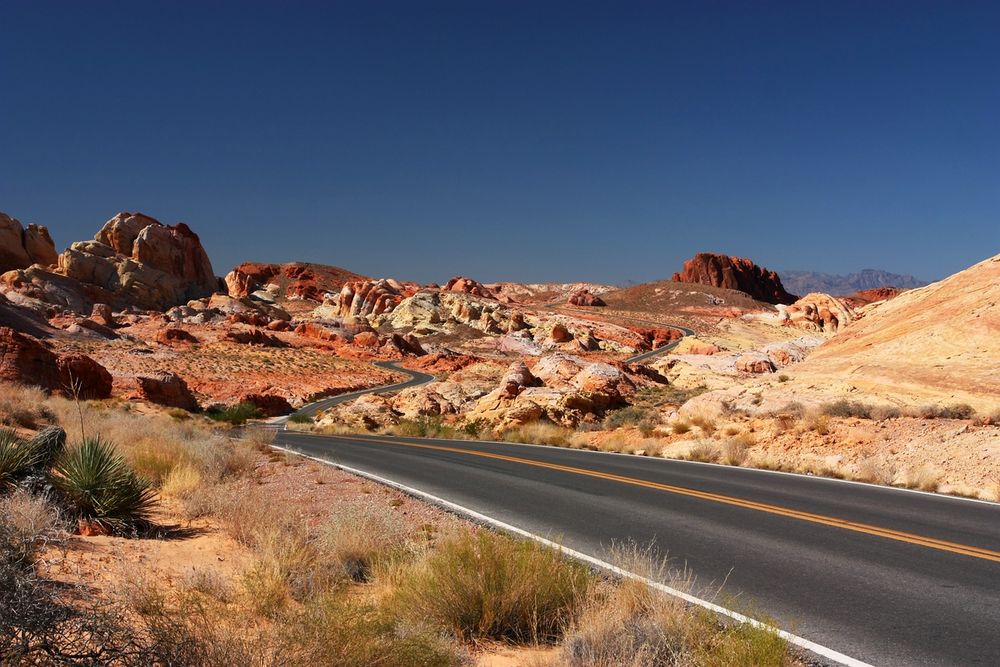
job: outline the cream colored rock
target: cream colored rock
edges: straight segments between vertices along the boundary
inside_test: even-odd
[[[0,273],[18,269],[25,269],[34,264],[49,266],[55,264],[56,254],[53,241],[46,227],[29,223],[25,229],[18,220],[0,212]]]
[[[844,301],[823,293],[810,293],[788,306],[781,305],[777,306],[781,318],[785,323],[802,328],[827,333],[836,333],[855,319],[855,314],[852,308]]]

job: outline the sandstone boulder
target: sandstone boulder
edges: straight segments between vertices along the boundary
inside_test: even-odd
[[[227,331],[222,339],[240,344],[264,347],[280,348],[287,347],[287,344],[275,336],[267,333],[261,329],[255,328],[248,331]]]
[[[776,370],[775,365],[766,353],[756,352],[748,352],[738,357],[735,362],[736,371],[744,373],[755,374],[771,373]]]
[[[564,324],[556,322],[552,327],[549,336],[549,337],[552,342],[559,343],[565,343],[573,340],[573,336]]]
[[[198,339],[192,334],[184,329],[171,327],[159,331],[156,336],[156,342],[166,345],[183,344],[194,344],[198,343]]]
[[[676,282],[694,283],[741,291],[757,300],[775,304],[792,304],[796,298],[785,290],[777,273],[758,266],[749,259],[711,253],[699,253],[684,263],[682,271],[674,274],[672,280]]]
[[[481,298],[496,299],[495,294],[481,283],[470,278],[460,276],[456,276],[449,280],[442,291],[463,293],[470,294]]]
[[[855,319],[854,310],[843,301],[827,294],[817,293],[810,293],[789,306],[779,306],[779,312],[785,324],[801,328],[828,333],[835,333]]]
[[[160,371],[135,376],[135,392],[137,398],[168,407],[175,407],[190,411],[199,411],[199,404],[184,380],[179,376],[171,372]]]
[[[17,269],[24,269],[34,264],[49,266],[55,264],[57,256],[53,241],[46,227],[33,224],[23,227],[19,221],[3,213],[0,213],[0,273]]]
[[[109,305],[101,303],[95,303],[92,308],[90,319],[106,327],[114,327],[116,324],[111,307]]]
[[[80,354],[58,355],[37,339],[6,327],[0,327],[0,380],[37,386],[50,391],[57,391],[69,396],[76,395],[83,399],[98,399],[111,397],[112,377],[105,368],[87,356]]]
[[[273,417],[286,415],[294,412],[294,409],[285,397],[274,395],[253,393],[255,394],[247,394],[240,398],[240,403],[249,403],[254,405],[263,417]]]
[[[570,294],[568,298],[567,302],[572,305],[591,307],[603,307],[607,305],[600,297],[591,293],[589,289],[583,288]]]
[[[336,295],[346,283],[370,280],[365,277],[335,266],[295,262],[296,263],[278,264],[245,263],[235,267],[224,279],[230,295],[244,298],[261,289],[273,289],[274,296],[292,299],[305,299],[322,302],[329,295]]]

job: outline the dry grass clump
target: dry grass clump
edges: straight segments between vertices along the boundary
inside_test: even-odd
[[[18,426],[35,430],[42,422],[51,422],[55,417],[45,405],[46,395],[40,388],[7,383],[0,383],[0,423],[9,426]]]
[[[707,416],[700,414],[692,416],[690,420],[692,425],[697,426],[705,436],[710,436],[714,434],[716,430],[716,425],[714,420]]]
[[[746,462],[749,455],[749,450],[756,443],[754,438],[750,433],[746,433],[726,439],[720,447],[719,462],[726,465],[741,466]]]
[[[924,405],[911,414],[915,416],[926,419],[953,419],[960,420],[971,419],[976,416],[976,411],[966,403],[945,406],[937,405]]]
[[[534,542],[517,540],[488,531],[461,530],[444,540],[409,572],[402,577],[393,603],[405,617],[418,621],[423,620],[448,629],[463,640],[492,639],[519,642],[538,642],[556,639],[575,614],[591,583],[591,575],[583,565],[564,559],[558,551]]]
[[[508,429],[502,434],[501,439],[507,442],[548,445],[565,447],[571,444],[573,430],[549,422],[537,421]]]
[[[642,581],[628,579],[620,582],[605,582],[592,588],[579,614],[568,628],[561,652],[562,663],[571,667],[672,667],[680,665],[725,665],[729,667],[767,667],[793,664],[786,641],[772,631],[742,624],[724,624],[708,612],[690,607],[677,598],[664,594]],[[681,590],[691,590],[692,582],[686,572],[671,572],[664,560],[656,558],[652,549],[628,546],[613,554],[614,562],[624,569]]]
[[[716,444],[710,441],[699,441],[694,445],[683,455],[679,458],[686,460],[705,462],[716,462],[719,456],[719,450]]]
[[[604,428],[611,430],[619,428],[632,426],[637,428],[644,436],[649,437],[659,423],[659,413],[657,409],[641,405],[631,405],[608,413],[603,422]]]
[[[887,485],[891,485],[894,481],[896,477],[896,471],[893,465],[881,457],[877,457],[873,456],[862,460],[857,465],[856,470],[852,476],[856,480],[869,483]]]
[[[941,482],[941,472],[925,464],[910,467],[903,472],[901,479],[902,486],[923,491],[934,492],[939,489]]]
[[[671,431],[675,434],[681,435],[690,432],[691,428],[691,422],[684,419],[677,419],[670,425]]]

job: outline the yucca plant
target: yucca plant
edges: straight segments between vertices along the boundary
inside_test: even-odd
[[[0,434],[0,492],[10,489],[28,473],[35,464],[36,460],[33,450],[11,429],[1,429]]]
[[[84,439],[78,446],[66,451],[53,469],[55,485],[73,507],[81,519],[92,522],[109,531],[123,532],[148,522],[150,514],[156,503],[155,492],[150,482],[136,474],[123,458],[117,454],[112,444],[98,437]]]
[[[27,444],[35,460],[34,465],[39,468],[50,469],[65,452],[67,435],[64,429],[58,426],[49,426],[37,433]]]

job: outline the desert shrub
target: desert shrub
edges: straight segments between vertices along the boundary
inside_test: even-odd
[[[691,423],[686,420],[682,419],[678,419],[672,423],[670,427],[673,432],[678,435],[688,433],[691,429]]]
[[[789,381],[789,376],[785,374],[779,374],[777,378],[780,383],[784,383]]]
[[[902,411],[898,407],[891,405],[880,405],[878,406],[873,406],[871,412],[871,419],[878,421],[884,421],[890,419],[894,419],[898,418],[902,415]]]
[[[113,445],[100,438],[88,438],[77,446],[67,451],[53,469],[55,483],[61,494],[71,505],[74,511],[80,518],[92,521],[110,530],[122,532],[148,522],[150,514],[156,503],[154,490],[148,481],[138,476],[122,457],[116,453]]]
[[[36,462],[35,453],[13,430],[3,428],[0,432],[0,491],[11,488],[30,473]]]
[[[746,462],[749,452],[750,447],[754,444],[754,438],[749,434],[742,434],[728,439],[723,442],[720,449],[720,462],[727,465],[740,466]]]
[[[390,612],[343,594],[329,593],[308,604],[284,625],[284,644],[294,648],[293,665],[337,665],[343,667],[367,667],[371,665],[420,665],[430,667],[457,667],[468,663],[468,658],[460,648],[424,623],[400,623]]]
[[[440,416],[435,415],[431,416],[420,416],[415,419],[403,419],[397,424],[387,429],[393,434],[410,437],[454,439],[462,439],[467,435],[465,431],[445,423]]]
[[[684,389],[671,385],[658,386],[640,389],[635,395],[632,400],[633,405],[649,408],[657,408],[663,406],[677,406],[682,405],[692,398],[707,392],[708,388],[704,386],[688,389]]]
[[[1000,409],[997,409],[988,416],[985,421],[989,424],[996,425],[1000,425]]]
[[[811,413],[804,419],[803,428],[806,430],[812,431],[822,436],[828,435],[830,431],[829,417],[824,414]]]
[[[314,423],[313,417],[303,413],[297,412],[292,414],[288,418],[288,422],[295,424],[310,424]]]
[[[658,415],[656,410],[636,405],[631,405],[608,413],[604,420],[604,427],[609,430],[628,426],[641,427],[648,424],[655,426]]]
[[[584,566],[564,559],[558,551],[531,541],[519,541],[485,530],[463,530],[444,540],[402,579],[393,601],[407,618],[426,620],[452,631],[457,636],[465,639],[488,638],[521,642],[547,641],[557,637],[576,611],[590,584],[590,574]]]
[[[405,524],[397,514],[365,504],[350,504],[339,508],[329,523],[320,529],[318,542],[324,554],[338,563],[348,577],[356,581],[365,581],[369,579],[372,569],[379,559],[387,558],[405,548],[408,536]]]
[[[37,433],[27,444],[33,455],[36,465],[42,468],[51,468],[65,452],[67,435],[64,429],[58,426],[49,426]]]
[[[713,443],[708,441],[700,441],[690,448],[690,449],[683,458],[687,460],[705,462],[715,462],[720,452]]]
[[[822,414],[833,417],[850,418],[871,419],[872,415],[872,406],[858,401],[850,401],[843,398],[832,403],[824,404],[821,408]]]
[[[926,419],[970,419],[976,415],[975,410],[967,404],[953,404],[948,406],[932,405],[922,406],[917,412],[917,416]]]
[[[920,465],[907,469],[902,476],[902,483],[904,487],[932,492],[937,491],[940,486],[941,480],[941,476],[940,472],[926,465]]]
[[[0,383],[0,423],[11,426],[20,426],[31,429],[37,428],[42,421],[50,421],[55,417],[45,405],[46,395],[40,388],[7,383]]]
[[[698,414],[691,417],[691,424],[698,427],[704,435],[711,436],[716,430],[716,425],[713,419],[705,415]]]
[[[237,426],[245,424],[248,420],[258,418],[262,415],[259,409],[255,404],[248,402],[244,402],[228,406],[220,410],[207,411],[206,416],[215,421],[225,422]]]
[[[894,481],[896,474],[894,469],[889,462],[877,457],[871,457],[858,462],[857,468],[854,478],[860,481],[877,484],[889,485]]]
[[[545,421],[537,421],[508,429],[502,434],[501,439],[507,442],[556,446],[569,446],[573,430]]]

